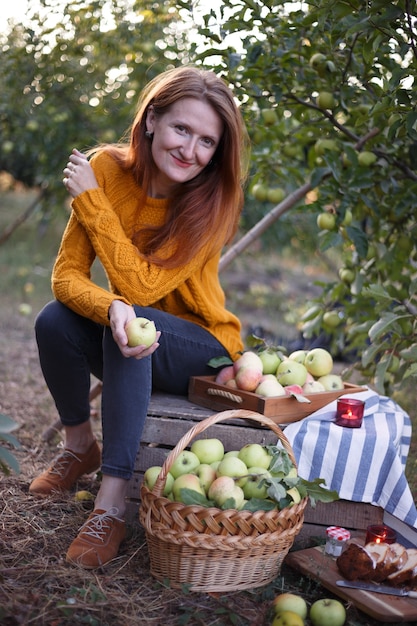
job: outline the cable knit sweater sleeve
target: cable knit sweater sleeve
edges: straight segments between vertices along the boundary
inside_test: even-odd
[[[73,200],[72,213],[63,238],[53,273],[52,283],[55,297],[77,312],[103,324],[108,324],[108,309],[115,297],[128,303],[159,308],[204,326],[232,351],[241,349],[239,321],[224,308],[224,295],[219,284],[217,275],[219,254],[208,263],[206,250],[202,250],[190,263],[176,269],[165,269],[149,263],[141,258],[131,238],[134,232],[146,224],[159,225],[165,220],[166,200],[149,199],[141,206],[141,192],[130,174],[121,170],[115,161],[108,155],[101,153],[91,162],[100,187],[82,193]],[[109,290],[103,289],[91,281],[91,265],[97,255],[109,279]]]

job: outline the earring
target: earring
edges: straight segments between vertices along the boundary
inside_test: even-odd
[[[155,133],[152,132],[147,130],[146,132],[145,130],[145,135],[148,139],[152,139],[153,138],[153,134]]]

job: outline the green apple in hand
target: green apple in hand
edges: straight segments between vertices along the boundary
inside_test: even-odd
[[[154,322],[144,317],[136,317],[128,322],[125,327],[125,331],[128,338],[128,346],[133,347],[143,345],[149,348],[156,340],[156,330]]]
[[[205,464],[210,464],[216,461],[222,460],[224,455],[224,448],[223,444],[219,439],[215,438],[211,438],[209,439],[200,439],[193,441],[190,449],[199,459],[200,463]]]

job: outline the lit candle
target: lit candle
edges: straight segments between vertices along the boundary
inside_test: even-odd
[[[391,544],[396,542],[396,534],[394,530],[389,527],[385,525],[381,524],[382,525],[371,525],[367,527],[367,531],[366,535],[365,544],[372,542],[379,543],[386,543]]]
[[[361,400],[350,398],[344,398],[337,401],[337,409],[335,423],[340,426],[352,428],[359,428],[362,423],[364,408],[364,402]]]

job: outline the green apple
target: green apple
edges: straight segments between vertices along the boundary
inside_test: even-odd
[[[366,167],[368,167],[375,163],[377,159],[377,157],[373,152],[367,151],[363,151],[359,153],[358,158],[358,162],[361,166]]]
[[[272,457],[269,453],[265,447],[260,444],[256,443],[251,444],[247,444],[241,448],[239,452],[238,458],[242,461],[246,468],[253,467],[260,467],[268,470]]]
[[[315,152],[317,156],[323,156],[326,152],[330,151],[334,151],[338,149],[338,148],[337,144],[335,140],[323,138],[316,141],[314,148],[315,148]]]
[[[345,268],[340,268],[338,273],[340,278],[344,283],[348,284],[352,284],[355,279],[355,272],[354,270],[350,268],[344,267]]]
[[[263,479],[270,477],[271,475],[264,467],[254,467],[248,468],[248,472],[249,476],[248,479],[243,486],[244,497],[248,500],[252,498],[256,498],[263,499],[267,497],[268,484],[264,484],[260,485]]]
[[[305,358],[307,354],[307,350],[300,349],[294,351],[290,354],[288,358],[297,362],[304,364]]]
[[[144,480],[145,484],[149,490],[152,490],[162,468],[161,466],[150,466],[145,472],[144,476]],[[165,485],[163,491],[163,495],[167,496],[172,490],[172,487],[174,482],[174,478],[170,472],[168,472],[166,479]]]
[[[267,191],[267,198],[268,202],[270,202],[274,204],[278,204],[283,201],[286,195],[285,191],[281,188],[269,188]]]
[[[236,457],[238,457],[239,453],[239,450],[232,450],[227,452],[226,452],[223,458]]]
[[[220,476],[213,481],[208,491],[208,498],[214,501],[217,506],[221,507],[225,502],[231,498],[235,499],[236,508],[240,508],[243,503],[244,497],[243,490],[235,484],[235,482],[231,476]]]
[[[284,611],[291,611],[297,614],[304,620],[307,618],[308,611],[308,607],[306,602],[303,597],[295,594],[289,593],[281,593],[273,599],[273,604],[274,612],[277,614]]]
[[[322,230],[334,230],[336,226],[336,218],[334,214],[329,212],[321,212],[317,217],[317,226]]]
[[[342,320],[342,319],[337,311],[326,311],[323,315],[323,320],[324,324],[330,328],[335,328],[341,324]]]
[[[212,438],[208,439],[198,439],[193,442],[190,449],[199,459],[200,463],[205,464],[209,464],[218,461],[222,460],[224,453],[224,447],[222,441],[217,438]]]
[[[275,374],[277,370],[279,363],[280,365],[281,360],[277,352],[271,348],[267,348],[267,349],[260,351],[258,355],[262,363],[262,370],[263,374]]]
[[[144,317],[136,317],[128,322],[126,325],[125,330],[128,340],[128,346],[133,347],[143,345],[149,348],[156,340],[156,330],[154,322]]]
[[[231,457],[224,458],[220,463],[217,469],[217,476],[227,476],[236,479],[236,484],[239,486],[243,486],[247,479],[248,469],[247,465],[238,457],[229,456]]]
[[[189,450],[183,450],[178,456],[171,466],[170,471],[174,478],[174,479],[183,474],[191,473],[197,468],[200,463],[200,461],[196,454],[195,454]]]
[[[339,375],[335,374],[328,374],[318,378],[318,382],[322,384],[326,391],[333,391],[340,390],[344,389],[344,384],[342,379]]]
[[[346,619],[346,611],[342,603],[335,599],[330,599],[324,598],[314,602],[310,608],[309,618],[313,626],[343,626]]]
[[[330,353],[326,349],[318,347],[308,351],[304,362],[305,366],[310,374],[311,374],[315,377],[319,377],[324,376],[328,374],[332,371],[333,367],[333,359]]]
[[[306,394],[322,392],[326,391],[326,390],[323,384],[318,381],[314,380],[315,381],[307,381],[303,386],[303,393]]]
[[[335,106],[335,99],[332,93],[325,91],[321,91],[317,97],[316,102],[316,103],[320,108],[325,109],[333,109]]]
[[[172,492],[175,502],[183,502],[182,498],[181,489],[189,489],[198,493],[204,496],[206,495],[204,490],[200,483],[198,476],[194,474],[182,474],[175,479],[172,488]]]
[[[264,375],[259,384],[255,389],[255,393],[264,397],[278,397],[286,395],[285,389],[278,381],[274,374],[268,374]]]
[[[307,377],[308,372],[305,365],[294,360],[288,359],[282,361],[277,370],[277,378],[281,385],[285,386],[290,385],[300,385],[301,388],[305,384]]]
[[[199,479],[200,483],[206,494],[209,488],[212,483],[216,478],[216,470],[210,465],[206,463],[203,463],[198,466],[194,472]]]
[[[301,496],[297,488],[295,486],[287,490],[287,495],[291,497],[291,498],[295,504],[299,503],[301,500]]]
[[[348,226],[352,223],[353,217],[352,212],[350,209],[346,209],[344,217],[342,221],[342,225],[344,226]]]
[[[267,200],[267,196],[268,190],[266,186],[259,183],[256,183],[252,188],[251,192],[253,197],[257,200],[261,202],[265,202]]]
[[[276,109],[265,109],[261,111],[262,118],[266,126],[271,126],[277,123],[278,121],[278,117]]]
[[[317,71],[318,70],[322,70],[325,68],[327,60],[325,55],[321,53],[316,53],[311,56],[311,57],[309,61],[309,65],[314,69]]]

